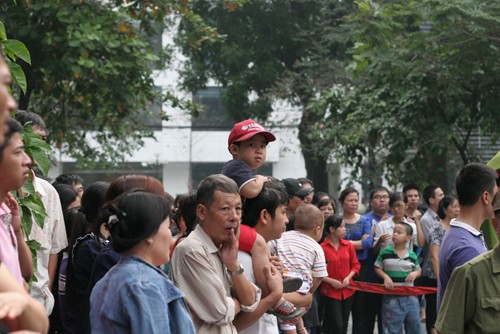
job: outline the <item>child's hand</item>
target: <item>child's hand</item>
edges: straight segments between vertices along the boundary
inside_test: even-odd
[[[21,228],[21,219],[19,210],[19,206],[16,199],[9,193],[8,192],[5,201],[6,205],[8,206],[11,211],[12,219],[12,220],[11,224],[14,230],[14,232],[19,232]]]
[[[392,291],[394,288],[393,282],[391,278],[387,276],[387,277],[384,278],[384,286],[387,290]]]
[[[380,235],[380,240],[383,240],[381,241],[385,243],[388,242],[390,240],[391,236],[390,234],[385,233]]]
[[[418,276],[418,272],[414,272],[416,271],[409,273],[408,275],[405,279],[405,282],[413,282]]]

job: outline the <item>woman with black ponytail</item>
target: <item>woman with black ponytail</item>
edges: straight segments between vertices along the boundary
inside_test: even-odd
[[[104,210],[110,213],[106,223],[111,235],[113,249],[120,254],[120,260],[93,288],[90,300],[91,309],[90,314],[92,333],[194,333],[194,327],[190,316],[182,299],[183,295],[158,267],[168,262],[170,250],[173,240],[170,228],[171,207],[162,196],[142,191],[133,191],[121,195],[115,200],[105,205]]]

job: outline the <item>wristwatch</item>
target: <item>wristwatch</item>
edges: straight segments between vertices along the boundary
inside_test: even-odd
[[[231,277],[232,276],[236,276],[242,274],[244,271],[243,265],[239,264],[239,269],[235,271],[230,271],[229,269],[227,270]]]

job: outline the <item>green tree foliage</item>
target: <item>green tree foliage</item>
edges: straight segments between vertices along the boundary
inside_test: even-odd
[[[5,23],[13,37],[24,42],[31,53],[32,67],[22,64],[27,80],[27,88],[19,93],[19,107],[41,114],[51,133],[48,139],[80,162],[94,163],[119,162],[141,144],[144,137],[152,137],[153,133],[143,120],[145,115],[157,118],[167,118],[164,114],[151,114],[149,106],[160,100],[188,110],[193,104],[179,99],[169,92],[155,93],[151,63],[164,64],[168,59],[168,50],[163,50],[162,54],[155,53],[144,37],[162,33],[164,18],[168,15],[184,16],[196,22],[196,30],[192,37],[199,39],[212,31],[198,17],[190,12],[183,1],[100,1],[96,0],[82,1],[53,0],[43,1],[25,1],[0,5],[0,20]]]
[[[320,190],[327,190],[327,179],[326,164],[332,148],[324,145],[321,125],[327,115],[325,109],[312,111],[306,108],[312,99],[320,94],[334,83],[342,82],[345,78],[343,61],[345,60],[346,41],[339,31],[339,26],[352,5],[351,1],[302,0],[290,1],[264,1],[254,0],[242,2],[228,6],[227,2],[219,1],[193,1],[191,11],[197,14],[223,37],[220,41],[195,44],[186,41],[193,29],[192,23],[184,21],[181,25],[178,42],[188,59],[186,68],[182,72],[184,86],[191,91],[195,91],[205,86],[209,79],[214,79],[225,88],[223,98],[226,109],[235,120],[251,117],[264,120],[270,115],[272,102],[279,98],[285,99],[303,111],[299,127],[299,136],[305,160],[307,172]]]
[[[352,16],[347,28],[354,38],[353,61],[350,67],[356,80],[353,85],[339,96],[336,88],[312,105],[318,109],[327,108],[335,111],[330,114],[329,129],[336,134],[341,144],[338,152],[348,164],[360,168],[368,162],[374,174],[378,176],[387,171],[386,176],[395,183],[413,180],[446,184],[446,176],[449,172],[448,168],[479,159],[470,144],[470,136],[473,131],[479,129],[483,135],[490,135],[494,141],[500,133],[498,125],[498,107],[500,103],[500,63],[498,59],[500,44],[500,3],[496,1],[474,0],[453,0],[449,1],[427,0],[423,1],[358,1],[358,11]]]

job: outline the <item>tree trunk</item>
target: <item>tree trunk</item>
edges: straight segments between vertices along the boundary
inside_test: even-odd
[[[299,129],[298,136],[301,144],[301,148],[305,162],[306,172],[307,170],[307,177],[313,181],[316,191],[328,192],[328,179],[327,164],[328,156],[324,156],[314,149],[320,145],[313,142],[308,135],[310,129],[310,125],[315,124],[321,119],[317,114],[311,112],[307,112],[304,106]]]

